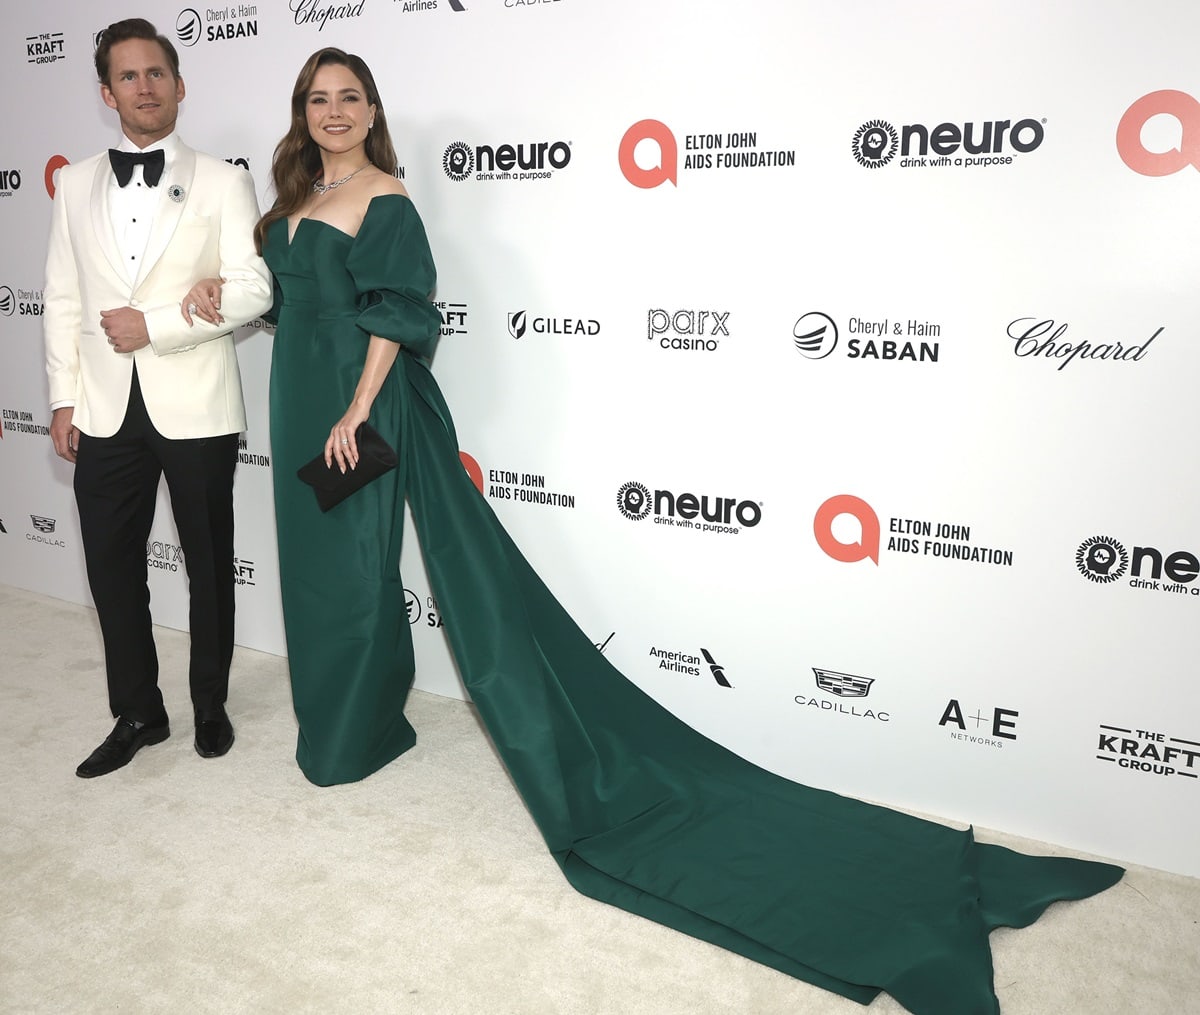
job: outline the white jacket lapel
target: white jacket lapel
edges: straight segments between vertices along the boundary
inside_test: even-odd
[[[92,183],[90,206],[93,228],[98,245],[118,278],[126,283],[128,278],[117,244],[110,213],[110,190],[113,179],[113,174],[107,157],[98,160]]]
[[[158,186],[159,194],[154,217],[154,222],[137,278],[133,287],[134,291],[145,281],[167,249],[191,197],[196,161],[194,150],[179,141],[169,172],[164,175]]]

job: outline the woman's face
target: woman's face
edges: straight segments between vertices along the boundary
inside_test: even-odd
[[[376,106],[368,104],[365,90],[362,84],[349,68],[338,64],[328,64],[317,70],[307,97],[306,110],[307,123],[310,135],[318,146],[331,154],[343,154],[363,145],[368,134],[368,126],[374,118]]]

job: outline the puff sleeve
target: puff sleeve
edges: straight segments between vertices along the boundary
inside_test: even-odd
[[[359,293],[357,326],[367,333],[399,343],[416,355],[428,358],[433,354],[440,333],[441,317],[429,298],[436,281],[436,271],[422,222],[412,202],[404,195],[384,195],[372,199],[349,254],[346,266]]]

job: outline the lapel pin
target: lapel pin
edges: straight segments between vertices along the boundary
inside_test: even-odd
[[[178,185],[173,185],[168,188],[167,193],[168,197],[174,202],[179,203],[183,201],[186,194],[184,188]]]

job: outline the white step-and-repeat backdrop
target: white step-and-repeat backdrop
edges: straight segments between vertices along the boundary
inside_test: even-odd
[[[1180,872],[1200,875],[1200,700],[1193,651],[1200,612],[1200,491],[1195,462],[1200,189],[1200,8],[1175,2],[826,4],[805,0],[271,0],[206,7],[189,0],[132,0],[125,6],[56,0],[5,10],[0,84],[12,107],[0,155],[0,581],[87,603],[69,466],[52,456],[40,334],[45,240],[57,168],[115,143],[116,118],[100,101],[92,64],[95,33],[116,16],[146,16],[177,43],[188,90],[179,129],[189,143],[250,169],[265,206],[271,151],[287,126],[289,90],[306,55],[328,44],[361,54],[376,73],[398,146],[404,180],[425,219],[438,262],[444,338],[434,366],[456,416],[465,460],[496,512],[559,597],[616,666],[686,721],[757,763],[806,783]],[[282,654],[266,402],[272,331],[256,323],[238,335],[251,419],[237,476],[240,644]],[[462,695],[413,539],[402,562],[424,689]],[[186,627],[186,572],[164,498],[147,552],[157,621]]]

